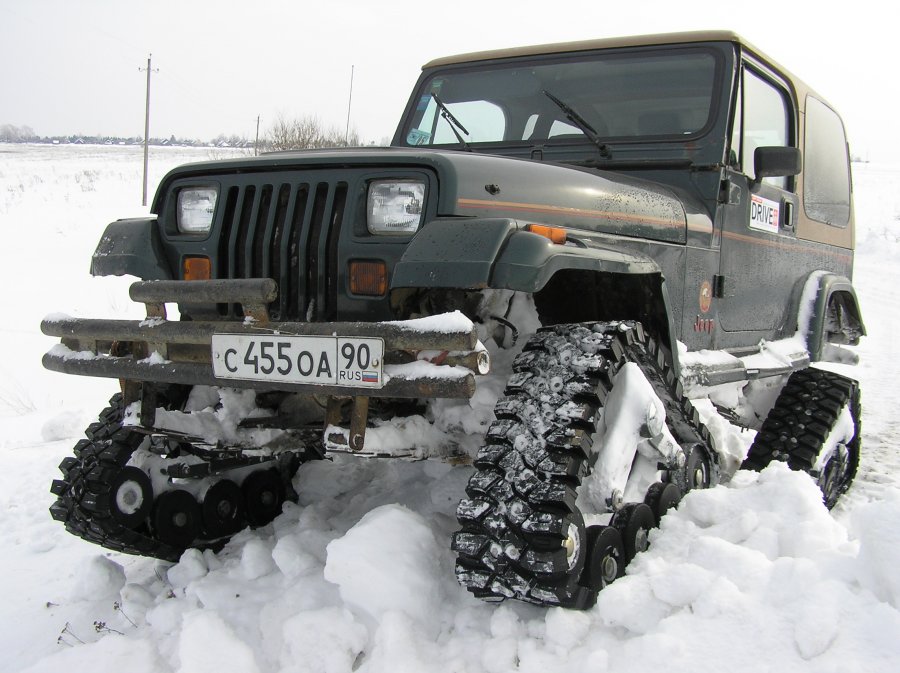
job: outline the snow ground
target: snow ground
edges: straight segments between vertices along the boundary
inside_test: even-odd
[[[140,213],[141,154],[134,148],[0,146],[0,274],[3,290],[0,335],[0,534],[5,542],[0,568],[0,671],[323,672],[358,671],[649,671],[897,671],[900,667],[900,423],[896,419],[900,365],[895,343],[900,292],[900,166],[854,165],[859,236],[856,281],[869,334],[858,350],[862,364],[841,370],[862,380],[865,452],[857,482],[832,514],[825,511],[810,480],[776,465],[759,475],[741,472],[729,485],[689,495],[652,536],[652,547],[629,567],[629,575],[602,592],[596,608],[582,613],[476,601],[456,584],[448,538],[455,528],[454,511],[471,469],[435,463],[344,459],[305,465],[295,480],[302,499],[265,529],[241,532],[220,554],[187,552],[178,565],[106,552],[68,535],[46,512],[54,497],[47,491],[57,465],[116,388],[113,382],[62,376],[42,370],[39,358],[54,341],[39,334],[39,319],[53,311],[85,316],[143,317],[139,307],[128,302],[126,279],[92,279],[87,273],[89,257],[107,221]],[[167,148],[151,155],[151,186],[171,165],[207,158],[207,151]]]

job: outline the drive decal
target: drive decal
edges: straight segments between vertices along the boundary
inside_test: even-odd
[[[750,228],[773,233],[778,233],[780,220],[779,213],[780,206],[778,202],[766,199],[754,194],[755,195],[751,195],[750,210]]]

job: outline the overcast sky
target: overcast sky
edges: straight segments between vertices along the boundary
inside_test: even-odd
[[[853,154],[874,160],[893,159],[900,150],[896,120],[900,85],[895,74],[896,25],[885,13],[888,5],[868,0],[807,2],[802,0],[613,0],[517,0],[456,0],[404,2],[349,0],[239,0],[0,0],[0,124],[30,125],[38,135],[72,134],[143,136],[145,75],[138,70],[153,53],[151,135],[209,139],[221,133],[254,137],[259,114],[262,133],[279,114],[289,117],[312,114],[342,130],[346,122],[351,66],[355,69],[350,123],[366,142],[390,137],[422,64],[437,56],[494,48],[645,33],[721,28],[739,32],[828,98],[846,120]]]

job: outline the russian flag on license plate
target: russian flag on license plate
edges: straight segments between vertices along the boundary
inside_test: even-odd
[[[362,372],[362,382],[367,383],[378,383],[378,376],[377,372]]]

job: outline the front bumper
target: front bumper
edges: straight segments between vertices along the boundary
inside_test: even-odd
[[[386,322],[341,322],[319,323],[269,321],[266,307],[277,295],[276,284],[270,279],[239,280],[138,282],[131,286],[130,297],[147,305],[148,318],[144,321],[49,317],[40,324],[43,334],[62,338],[60,343],[43,356],[44,368],[62,373],[166,384],[205,385],[293,392],[317,395],[416,398],[426,397],[469,398],[475,393],[475,376],[490,372],[489,355],[478,339],[474,324],[459,313],[414,320]],[[214,376],[211,360],[211,339],[214,334],[223,334],[375,337],[384,339],[384,386],[379,388],[225,379]],[[165,303],[203,303],[241,304],[247,317],[244,321],[170,321],[165,318]]]

